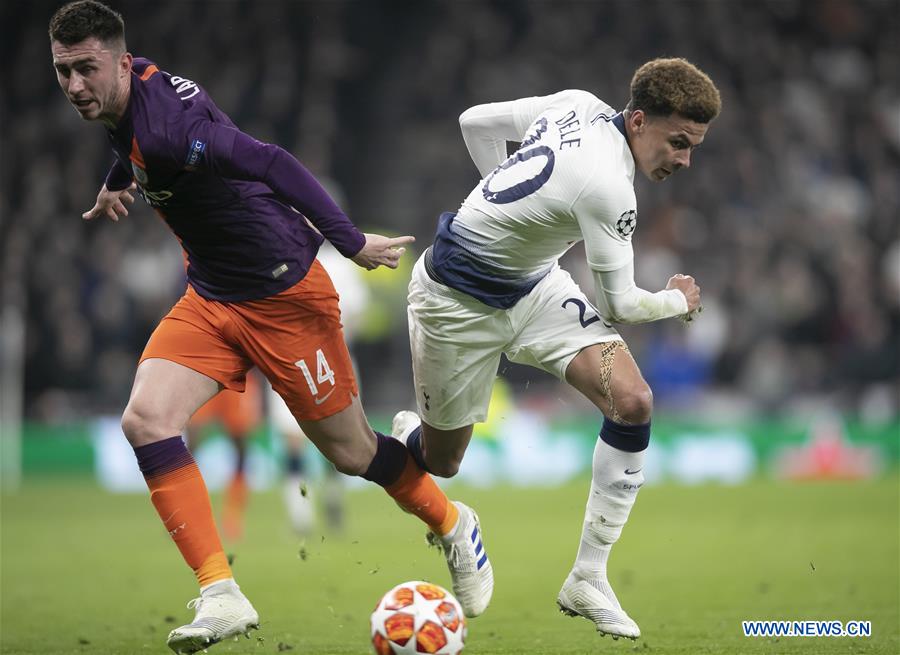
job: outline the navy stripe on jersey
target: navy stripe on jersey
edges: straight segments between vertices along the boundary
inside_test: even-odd
[[[426,253],[425,260],[426,271],[433,280],[466,294],[489,306],[501,309],[509,309],[532,290],[552,269],[552,265],[528,277],[510,277],[509,273],[491,265],[478,254],[492,247],[478,244],[464,236],[459,229],[454,230],[453,224],[456,213],[446,212],[440,216],[434,244]]]
[[[593,125],[599,120],[612,123],[623,136],[628,140],[625,124],[625,118],[623,112],[619,112],[612,116],[607,115],[602,113],[596,116],[591,120],[591,124]]]
[[[625,125],[624,113],[620,112],[612,117],[611,121],[624,137],[627,139],[627,135]]]

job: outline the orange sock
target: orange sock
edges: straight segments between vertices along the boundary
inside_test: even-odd
[[[193,569],[201,588],[220,580],[233,577],[218,535],[206,486],[197,465],[179,436],[134,449],[138,462],[150,490],[151,499],[166,528],[188,565]]]
[[[384,488],[388,494],[404,509],[424,521],[432,531],[441,536],[448,534],[456,524],[459,516],[458,510],[434,481],[431,476],[420,469],[411,456],[407,456],[406,464],[399,478],[392,484]]]

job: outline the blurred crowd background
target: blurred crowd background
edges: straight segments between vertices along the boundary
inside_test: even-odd
[[[876,421],[897,417],[900,392],[900,80],[900,9],[896,0],[659,1],[307,2],[212,2],[110,2],[124,14],[129,50],[202,85],[246,133],[289,149],[329,186],[354,221],[364,229],[416,235],[416,255],[431,242],[438,213],[456,208],[478,180],[459,133],[457,116],[470,105],[583,87],[618,109],[627,102],[630,77],[637,66],[656,56],[684,56],[708,72],[722,91],[723,109],[689,170],[660,185],[637,178],[638,218],[635,245],[639,285],[657,291],[676,271],[694,275],[703,289],[705,312],[688,328],[675,321],[623,329],[662,410],[675,413],[800,413],[826,407]],[[25,317],[24,402],[26,418],[49,422],[122,411],[140,352],[149,334],[185,288],[180,248],[163,224],[140,199],[126,220],[84,223],[79,215],[91,207],[112,157],[102,127],[81,122],[56,85],[45,27],[58,2],[7,0],[0,5],[2,163],[0,192],[1,304]],[[359,327],[355,348],[367,407],[386,412],[412,403],[404,295],[413,253],[399,273],[367,273],[373,305]],[[558,384],[534,371],[503,365],[500,372],[522,398],[561,394]],[[588,286],[579,247],[563,263]]]

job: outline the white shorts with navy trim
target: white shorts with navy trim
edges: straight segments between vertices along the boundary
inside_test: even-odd
[[[533,290],[510,309],[497,309],[433,280],[425,270],[424,255],[415,264],[409,288],[408,321],[414,378],[419,414],[426,423],[438,429],[449,430],[485,420],[493,386],[502,352],[513,362],[529,365],[548,372],[563,380],[569,363],[584,347],[621,338],[616,330],[607,324],[568,273],[557,266],[541,280]]]

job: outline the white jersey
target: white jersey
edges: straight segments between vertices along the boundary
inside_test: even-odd
[[[631,237],[636,224],[636,200],[633,187],[635,164],[625,136],[624,120],[615,110],[586,91],[568,90],[548,96],[481,105],[463,114],[460,120],[468,148],[483,177],[455,215],[443,214],[428,267],[443,282],[497,308],[508,308],[526,294],[555,267],[557,260],[574,244],[584,239],[589,266],[597,272],[621,269],[633,260]],[[505,141],[521,141],[518,152],[505,158]],[[467,129],[467,122],[479,126]]]
[[[626,118],[588,92],[567,90],[553,95],[475,106],[460,117],[464,140],[483,178],[456,213],[442,214],[434,243],[416,263],[410,284],[408,314],[414,378],[419,411],[425,423],[447,431],[484,420],[501,354],[513,362],[533,366],[565,380],[568,367],[579,352],[595,344],[621,339],[610,322],[645,322],[688,313],[687,297],[676,288],[650,293],[634,285],[631,237],[636,223],[635,162],[626,137]],[[596,307],[556,261],[572,246],[582,240],[595,278]],[[520,141],[516,154],[506,157],[506,141]]]

